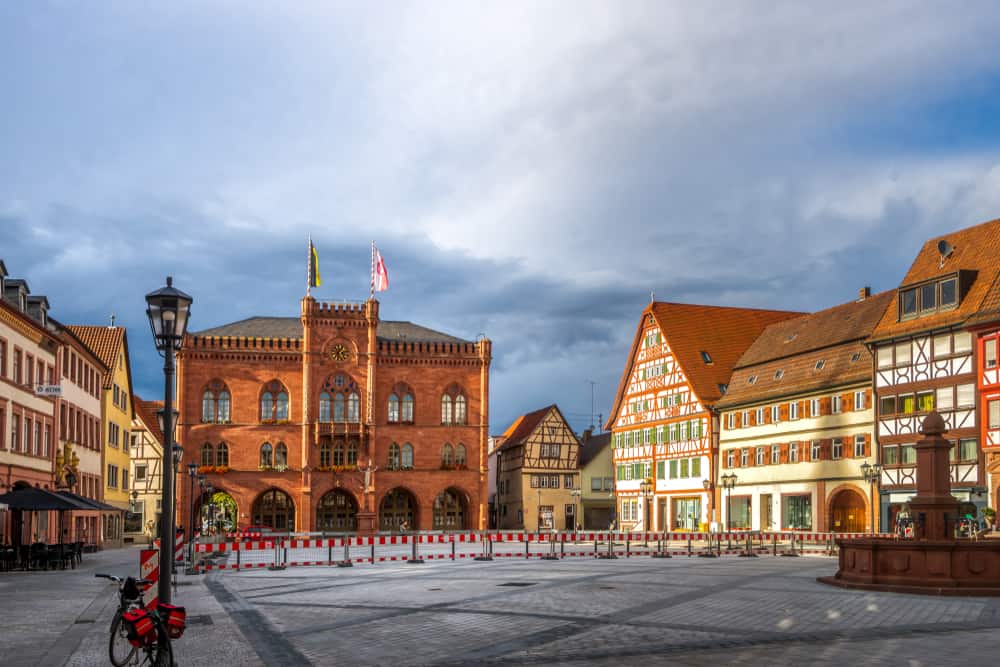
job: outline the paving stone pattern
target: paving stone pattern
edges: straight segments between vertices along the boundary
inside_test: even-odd
[[[514,664],[617,665],[641,662],[656,665],[866,664],[919,666],[992,664],[1000,649],[1000,599],[927,597],[850,591],[827,587],[814,580],[835,570],[833,558],[649,559],[472,562],[386,563],[349,568],[317,567],[218,573],[197,577],[181,576],[176,601],[210,622],[193,624],[174,647],[179,665],[423,665]],[[113,590],[93,577],[94,570],[130,567],[137,551],[96,553],[79,571],[0,574],[0,596],[8,610],[0,634],[0,662],[5,665],[106,665],[107,627],[114,609]]]

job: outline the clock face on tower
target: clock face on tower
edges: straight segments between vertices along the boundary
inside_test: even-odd
[[[332,359],[339,361],[346,361],[350,357],[350,353],[347,347],[342,344],[337,344],[332,347],[329,354]]]

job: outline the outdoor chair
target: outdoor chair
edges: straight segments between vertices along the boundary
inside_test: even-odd
[[[27,562],[25,569],[32,569],[47,568],[48,562],[48,558],[46,544],[37,542],[30,545]]]
[[[17,557],[16,559],[17,554],[14,547],[3,547],[0,551],[0,570],[5,571],[9,571],[15,568]]]
[[[82,557],[84,545],[83,541],[78,541],[73,543],[73,557],[75,558],[76,564],[82,564]]]

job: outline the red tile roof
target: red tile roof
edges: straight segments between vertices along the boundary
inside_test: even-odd
[[[516,445],[521,444],[529,437],[552,409],[559,410],[554,403],[553,405],[522,415],[515,419],[502,436],[504,440],[498,449],[507,449]]]
[[[611,428],[617,418],[632,367],[648,315],[652,314],[663,335],[663,339],[669,346],[697,396],[705,405],[712,405],[723,396],[720,386],[728,384],[734,367],[741,356],[768,325],[802,315],[796,312],[660,302],[654,302],[645,309],[639,323],[626,366],[622,375],[607,428]],[[703,360],[702,352],[706,352],[711,360],[709,364]]]
[[[68,329],[91,350],[97,355],[109,370],[103,377],[103,389],[111,389],[113,382],[113,372],[117,364],[119,352],[125,344],[126,336],[124,327],[95,326],[81,325],[66,325]],[[126,363],[128,363],[127,346],[126,348]]]
[[[161,447],[164,439],[163,433],[159,427],[157,416],[157,411],[163,408],[163,401],[145,401],[137,396],[133,396],[133,403],[136,414],[143,422],[150,433]]]
[[[900,286],[907,286],[963,270],[970,270],[978,273],[957,308],[927,316],[898,321],[898,291],[890,303],[870,339],[877,341],[929,330],[966,323],[987,304],[988,296],[1000,270],[1000,218],[930,239],[922,246]],[[947,241],[953,248],[952,254],[943,260],[936,247],[941,240]]]
[[[754,342],[738,362],[730,380],[727,393],[716,405],[725,408],[760,400],[871,380],[871,356],[864,343],[894,295],[895,291],[885,291],[859,302],[851,302],[771,325]]]

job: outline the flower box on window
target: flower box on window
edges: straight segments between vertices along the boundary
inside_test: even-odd
[[[257,468],[261,471],[278,472],[285,472],[289,470],[289,466],[285,465],[274,465],[270,466],[262,465]]]
[[[337,473],[346,472],[357,471],[357,464],[351,464],[349,465],[337,465],[331,466],[332,471]]]
[[[272,425],[277,423],[276,420],[272,419],[261,419],[260,422],[261,424]]]

